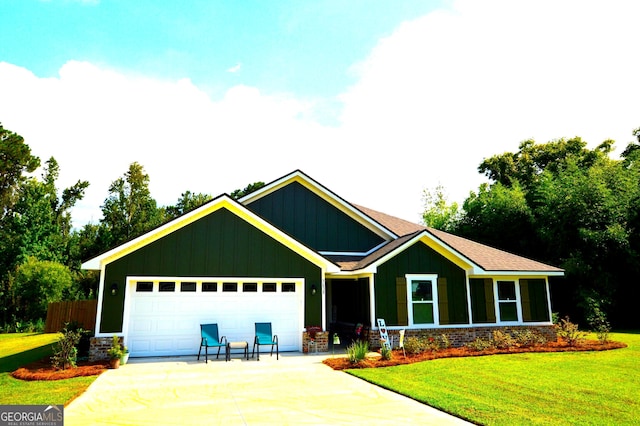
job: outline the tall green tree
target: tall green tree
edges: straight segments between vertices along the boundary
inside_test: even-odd
[[[247,185],[244,189],[237,189],[231,192],[230,196],[234,199],[239,199],[265,186],[265,182],[259,181],[257,182],[251,183]]]
[[[23,174],[33,172],[39,167],[40,161],[38,157],[32,155],[30,147],[26,144],[21,136],[3,127],[0,122],[0,221],[12,207],[16,199],[19,186],[25,178]]]
[[[105,228],[105,235],[104,242],[109,246],[116,245],[138,236],[160,224],[162,219],[161,212],[158,208],[155,200],[151,195],[149,188],[150,177],[139,163],[133,162],[123,176],[115,180],[109,187],[109,194],[102,207],[103,217],[100,222]]]
[[[615,144],[609,139],[591,150],[581,138],[555,140],[544,144],[527,141],[521,143],[517,152],[496,155],[483,161],[478,169],[493,182],[483,185],[464,202],[462,216],[456,227],[456,232],[491,245],[561,266],[566,270],[566,278],[559,291],[570,290],[560,297],[551,298],[562,301],[559,308],[588,318],[592,313],[588,310],[606,310],[618,324],[640,326],[639,318],[629,313],[636,310],[630,303],[640,297],[640,293],[630,279],[640,273],[640,160],[640,128],[632,132],[639,141],[630,144],[624,151],[620,160],[609,158]],[[583,312],[575,311],[574,306],[583,306]]]
[[[187,191],[182,193],[175,206],[168,206],[164,208],[164,216],[166,220],[174,219],[204,204],[213,198],[211,195],[202,193],[192,193],[191,191]]]
[[[13,289],[16,312],[19,318],[29,320],[45,319],[47,313],[48,303],[60,301],[64,299],[73,286],[72,275],[68,267],[57,262],[43,261],[31,257],[17,268]]]
[[[451,231],[455,229],[456,225],[460,219],[460,209],[456,202],[449,203],[447,195],[443,186],[439,185],[432,190],[424,188],[422,197],[424,208],[422,217],[424,225],[437,229],[445,231]]]

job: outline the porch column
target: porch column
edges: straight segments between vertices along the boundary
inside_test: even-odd
[[[370,307],[370,318],[371,330],[377,324],[376,321],[375,302],[376,298],[375,297],[374,274],[369,274],[369,289],[370,301],[369,299]]]

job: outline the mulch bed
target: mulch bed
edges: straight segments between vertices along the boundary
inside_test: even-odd
[[[450,348],[445,350],[431,351],[427,351],[420,354],[411,354],[407,353],[406,358],[401,350],[393,350],[391,360],[384,360],[379,356],[373,357],[369,357],[364,360],[357,363],[352,363],[344,356],[325,359],[323,363],[336,370],[385,367],[408,364],[442,358],[480,356],[503,354],[557,352],[590,351],[599,351],[623,348],[627,347],[626,343],[616,342],[610,342],[603,344],[596,340],[587,340],[576,346],[570,346],[561,341],[546,343],[548,344],[529,347],[514,347],[506,349],[492,349],[480,351],[473,350],[466,347]]]
[[[47,357],[39,361],[34,362],[18,369],[10,374],[17,379],[30,381],[59,380],[77,377],[99,375],[109,368],[109,361],[86,362],[77,362],[78,366],[75,368],[68,368],[64,370],[55,369],[51,364],[50,358]]]

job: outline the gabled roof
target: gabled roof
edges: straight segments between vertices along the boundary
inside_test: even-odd
[[[382,223],[370,217],[361,209],[347,201],[310,177],[300,170],[297,170],[284,176],[239,199],[237,201],[246,206],[259,199],[270,194],[287,185],[293,182],[298,182],[311,191],[338,209],[387,241],[390,241],[398,237],[396,233]]]
[[[358,206],[362,211],[375,220],[402,236],[396,240],[382,247],[375,252],[355,262],[352,258],[349,263],[344,263],[339,259],[332,259],[344,269],[355,270],[362,269],[378,263],[390,253],[402,249],[406,245],[415,243],[419,236],[426,237],[425,241],[433,241],[449,251],[461,260],[473,266],[479,272],[515,272],[520,273],[524,272],[547,273],[551,275],[563,275],[563,270],[559,268],[466,239],[449,233],[420,225],[367,208]]]
[[[83,263],[81,269],[100,270],[103,265],[110,263],[159,239],[179,229],[184,227],[217,210],[225,208],[244,220],[248,222],[279,242],[291,248],[306,259],[330,272],[335,272],[339,270],[338,266],[315,251],[299,242],[261,218],[230,197],[226,194],[223,194],[193,210],[146,233],[107,251]]]

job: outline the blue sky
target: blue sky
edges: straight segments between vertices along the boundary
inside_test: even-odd
[[[91,182],[84,199],[73,211],[76,226],[97,221],[110,183],[122,175],[133,160],[142,164],[150,175],[152,194],[161,205],[173,204],[184,190],[219,195],[258,180],[269,182],[299,168],[349,201],[414,221],[420,220],[422,191],[443,184],[451,200],[460,202],[485,179],[476,170],[483,157],[517,149],[520,142],[531,137],[539,142],[579,135],[593,147],[606,139],[614,139],[619,153],[632,139],[631,131],[640,126],[640,90],[637,24],[640,2],[629,0],[596,0],[294,1],[0,0],[0,123],[23,136],[42,160],[54,155],[61,166],[60,187],[82,179]]]
[[[440,1],[339,1],[219,1],[87,0],[8,0],[0,6],[4,22],[11,22],[12,31],[3,31],[2,60],[27,68],[40,77],[55,77],[63,64],[72,59],[130,71],[161,79],[178,79],[187,77],[214,99],[219,99],[229,87],[240,83],[274,93],[294,93],[298,96],[327,99],[337,95],[356,80],[349,70],[351,65],[363,59],[382,37],[389,36],[400,23],[424,14],[436,8]]]

